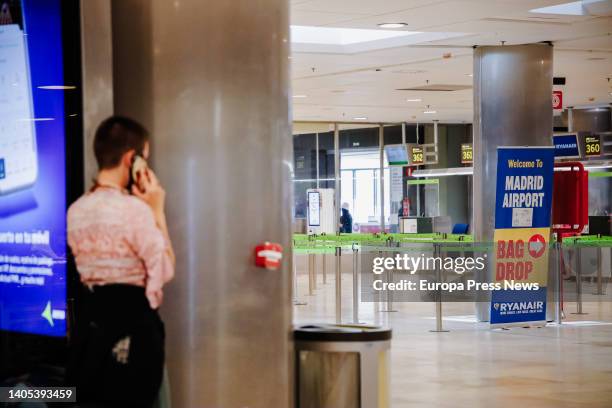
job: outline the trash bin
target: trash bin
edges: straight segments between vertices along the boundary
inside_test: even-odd
[[[296,396],[297,408],[390,408],[389,395],[389,353],[392,330],[376,326],[354,325],[303,325],[295,329],[294,334],[296,353]]]

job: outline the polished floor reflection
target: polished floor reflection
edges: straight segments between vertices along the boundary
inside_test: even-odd
[[[428,331],[435,328],[434,303],[397,303],[393,305],[396,312],[376,312],[373,304],[361,304],[359,320],[366,323],[389,324],[394,330],[391,353],[392,365],[392,408],[415,407],[450,408],[462,407],[531,408],[597,408],[612,407],[612,302],[583,304],[584,315],[571,314],[576,308],[575,304],[566,304],[567,318],[561,327],[554,325],[538,328],[514,328],[510,330],[490,330],[487,324],[475,323],[473,303],[444,304],[444,328],[451,331],[444,333],[433,333]],[[308,281],[306,256],[299,256],[296,263],[298,274],[298,301],[307,302],[306,305],[295,306],[294,318],[297,324],[308,322],[335,322],[335,294],[332,256],[328,256],[326,284],[322,283],[320,255],[317,264],[317,288],[312,296],[308,296]],[[342,279],[342,308],[343,322],[352,323],[352,275],[344,272]],[[351,268],[350,257],[343,257],[344,270],[348,272]]]

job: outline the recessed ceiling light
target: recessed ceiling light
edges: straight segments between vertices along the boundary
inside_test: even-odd
[[[297,95],[293,95],[293,98],[305,98],[308,96],[303,94],[299,94]]]
[[[354,117],[353,120],[367,120],[367,117]]]
[[[420,102],[423,100],[419,98],[415,98],[413,99],[408,99],[405,101],[410,102]]]
[[[550,14],[569,15],[577,15],[579,16],[588,14],[588,12],[585,8],[582,1],[574,1],[568,3],[539,8],[529,10],[529,12],[534,13]]]
[[[422,113],[427,114],[435,114],[438,112],[434,110],[427,110]]]
[[[473,74],[471,73],[466,73],[465,75],[469,77],[473,77]]]
[[[383,41],[393,39],[401,38],[405,39],[422,33],[402,30],[401,31],[370,29],[362,29],[337,27],[305,26],[291,25],[291,36],[293,45],[300,44],[320,45],[335,46],[349,46],[374,41]]]
[[[403,69],[399,70],[391,71],[392,73],[397,74],[422,74],[427,72],[426,70],[414,69]]]
[[[397,22],[393,23],[382,23],[378,24],[378,27],[388,29],[400,28],[405,27],[408,25],[407,23]]]

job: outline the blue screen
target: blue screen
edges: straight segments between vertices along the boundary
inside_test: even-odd
[[[2,15],[0,19],[0,161],[2,165],[2,177],[0,181],[0,330],[54,336],[66,336],[66,182],[64,93],[71,91],[63,88],[64,82],[62,43],[61,0],[0,0]]]
[[[577,138],[576,133],[571,135],[554,135],[553,140],[555,148],[555,157],[578,157],[580,156]]]

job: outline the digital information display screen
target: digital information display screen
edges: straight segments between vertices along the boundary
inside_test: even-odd
[[[64,80],[62,45],[62,19],[61,0],[0,0],[0,330],[60,337],[66,335],[66,182],[65,127]]]
[[[580,153],[578,145],[578,140],[576,134],[568,134],[566,135],[553,135],[553,142],[555,149],[555,157],[562,158],[580,158]]]
[[[599,135],[595,135],[591,136],[585,136],[585,156],[589,157],[596,156],[600,156],[602,151],[601,144],[601,139]]]
[[[385,151],[386,155],[389,166],[407,166],[409,163],[407,148],[404,144],[399,144],[397,145],[385,145]]]
[[[473,148],[472,144],[461,144],[461,164],[472,164],[473,162]]]
[[[411,165],[419,165],[424,163],[424,151],[422,147],[416,146],[411,146],[410,151],[410,159]]]
[[[319,192],[308,192],[308,226],[320,226],[320,206],[321,208],[320,194]]]

